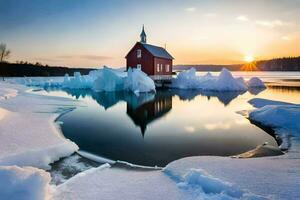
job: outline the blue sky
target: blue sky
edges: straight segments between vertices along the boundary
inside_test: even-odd
[[[265,59],[275,57],[300,55],[300,51],[297,47],[300,42],[300,29],[299,24],[300,14],[300,0],[235,1],[231,0],[223,1],[177,0],[129,1],[113,0],[107,1],[97,0],[0,0],[0,42],[5,42],[12,53],[9,61],[24,60],[32,62],[41,62],[45,64],[83,67],[107,65],[112,66],[125,66],[125,54],[139,38],[142,24],[145,24],[149,42],[160,46],[167,44],[167,48],[175,58],[175,64],[214,63],[218,64],[239,63],[247,56],[252,56],[258,59]]]

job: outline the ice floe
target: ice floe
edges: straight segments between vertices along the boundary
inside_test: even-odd
[[[248,102],[253,105],[259,108],[249,112],[249,116],[250,120],[258,122],[264,126],[274,129],[276,135],[280,137],[282,141],[281,148],[284,149],[288,149],[290,146],[290,136],[293,136],[299,138],[300,134],[300,122],[299,124],[300,116],[300,105],[295,104],[291,104],[284,102],[275,101],[264,99],[260,99],[256,98],[258,99],[253,99]]]

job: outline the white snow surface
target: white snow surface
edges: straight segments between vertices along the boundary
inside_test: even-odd
[[[123,199],[166,200],[170,199],[174,200],[215,199],[265,199],[261,197],[242,190],[227,182],[221,180],[212,176],[200,169],[192,169],[182,177],[182,181],[179,181],[167,173],[167,168],[164,172],[160,170],[148,171],[138,171],[114,168],[110,169],[108,165],[104,165],[98,168],[89,170],[83,173],[77,175],[70,180],[57,187],[54,199],[96,199],[100,197],[105,200],[116,199]]]
[[[35,200],[50,199],[51,187],[49,184],[50,180],[50,176],[49,173],[39,169],[31,167],[26,167],[22,168],[15,166],[5,166],[7,167],[0,166],[0,199],[13,200]]]
[[[0,83],[0,88],[9,88],[8,93],[18,93],[15,97],[0,99],[0,154],[0,165],[5,166],[13,165],[24,166],[31,166],[45,169],[49,169],[49,164],[57,160],[62,157],[68,156],[78,149],[76,144],[64,138],[59,131],[54,122],[55,118],[60,114],[74,108],[80,104],[70,99],[58,97],[43,96],[27,92],[28,88],[21,85],[2,83]]]
[[[211,195],[211,198],[206,198],[207,199],[276,199],[300,199],[300,194],[299,190],[300,184],[300,164],[299,159],[289,159],[285,156],[257,158],[242,159],[238,159],[226,157],[214,157],[210,156],[192,157],[184,158],[170,163],[163,171],[187,190],[195,194],[195,199],[203,194],[202,191],[206,191],[206,193]],[[196,192],[200,190],[200,195]],[[221,194],[217,196],[213,196],[216,194]],[[205,198],[198,198],[199,199],[205,199]]]
[[[247,86],[242,78],[234,78],[230,72],[230,71],[225,68],[223,68],[219,76],[212,76],[209,72],[205,75],[204,76],[200,76],[196,75],[196,70],[193,68],[190,69],[179,73],[177,77],[172,79],[172,82],[171,87],[173,88],[186,89],[197,89],[215,91],[245,91],[247,90]]]
[[[94,200],[98,199],[113,200],[118,199],[131,200],[135,199],[152,200],[158,200],[171,199],[175,200],[180,199],[188,199],[184,193],[178,189],[175,183],[160,171],[137,171],[121,169],[111,169],[108,164],[92,169],[85,172],[78,174],[66,182],[58,186],[54,195],[54,199],[60,200],[61,199],[67,199],[78,200],[87,199]]]

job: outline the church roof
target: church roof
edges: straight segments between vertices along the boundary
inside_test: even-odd
[[[175,59],[166,51],[167,50],[161,47],[152,45],[145,43],[139,43],[145,48],[155,57],[170,59]]]

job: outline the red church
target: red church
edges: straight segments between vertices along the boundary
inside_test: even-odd
[[[172,62],[174,58],[168,53],[166,49],[161,47],[148,44],[147,43],[146,35],[144,29],[143,25],[142,31],[140,35],[140,42],[137,42],[128,53],[126,56],[127,65],[127,71],[129,67],[134,68],[139,68],[153,79],[156,80],[170,79],[172,72]]]

